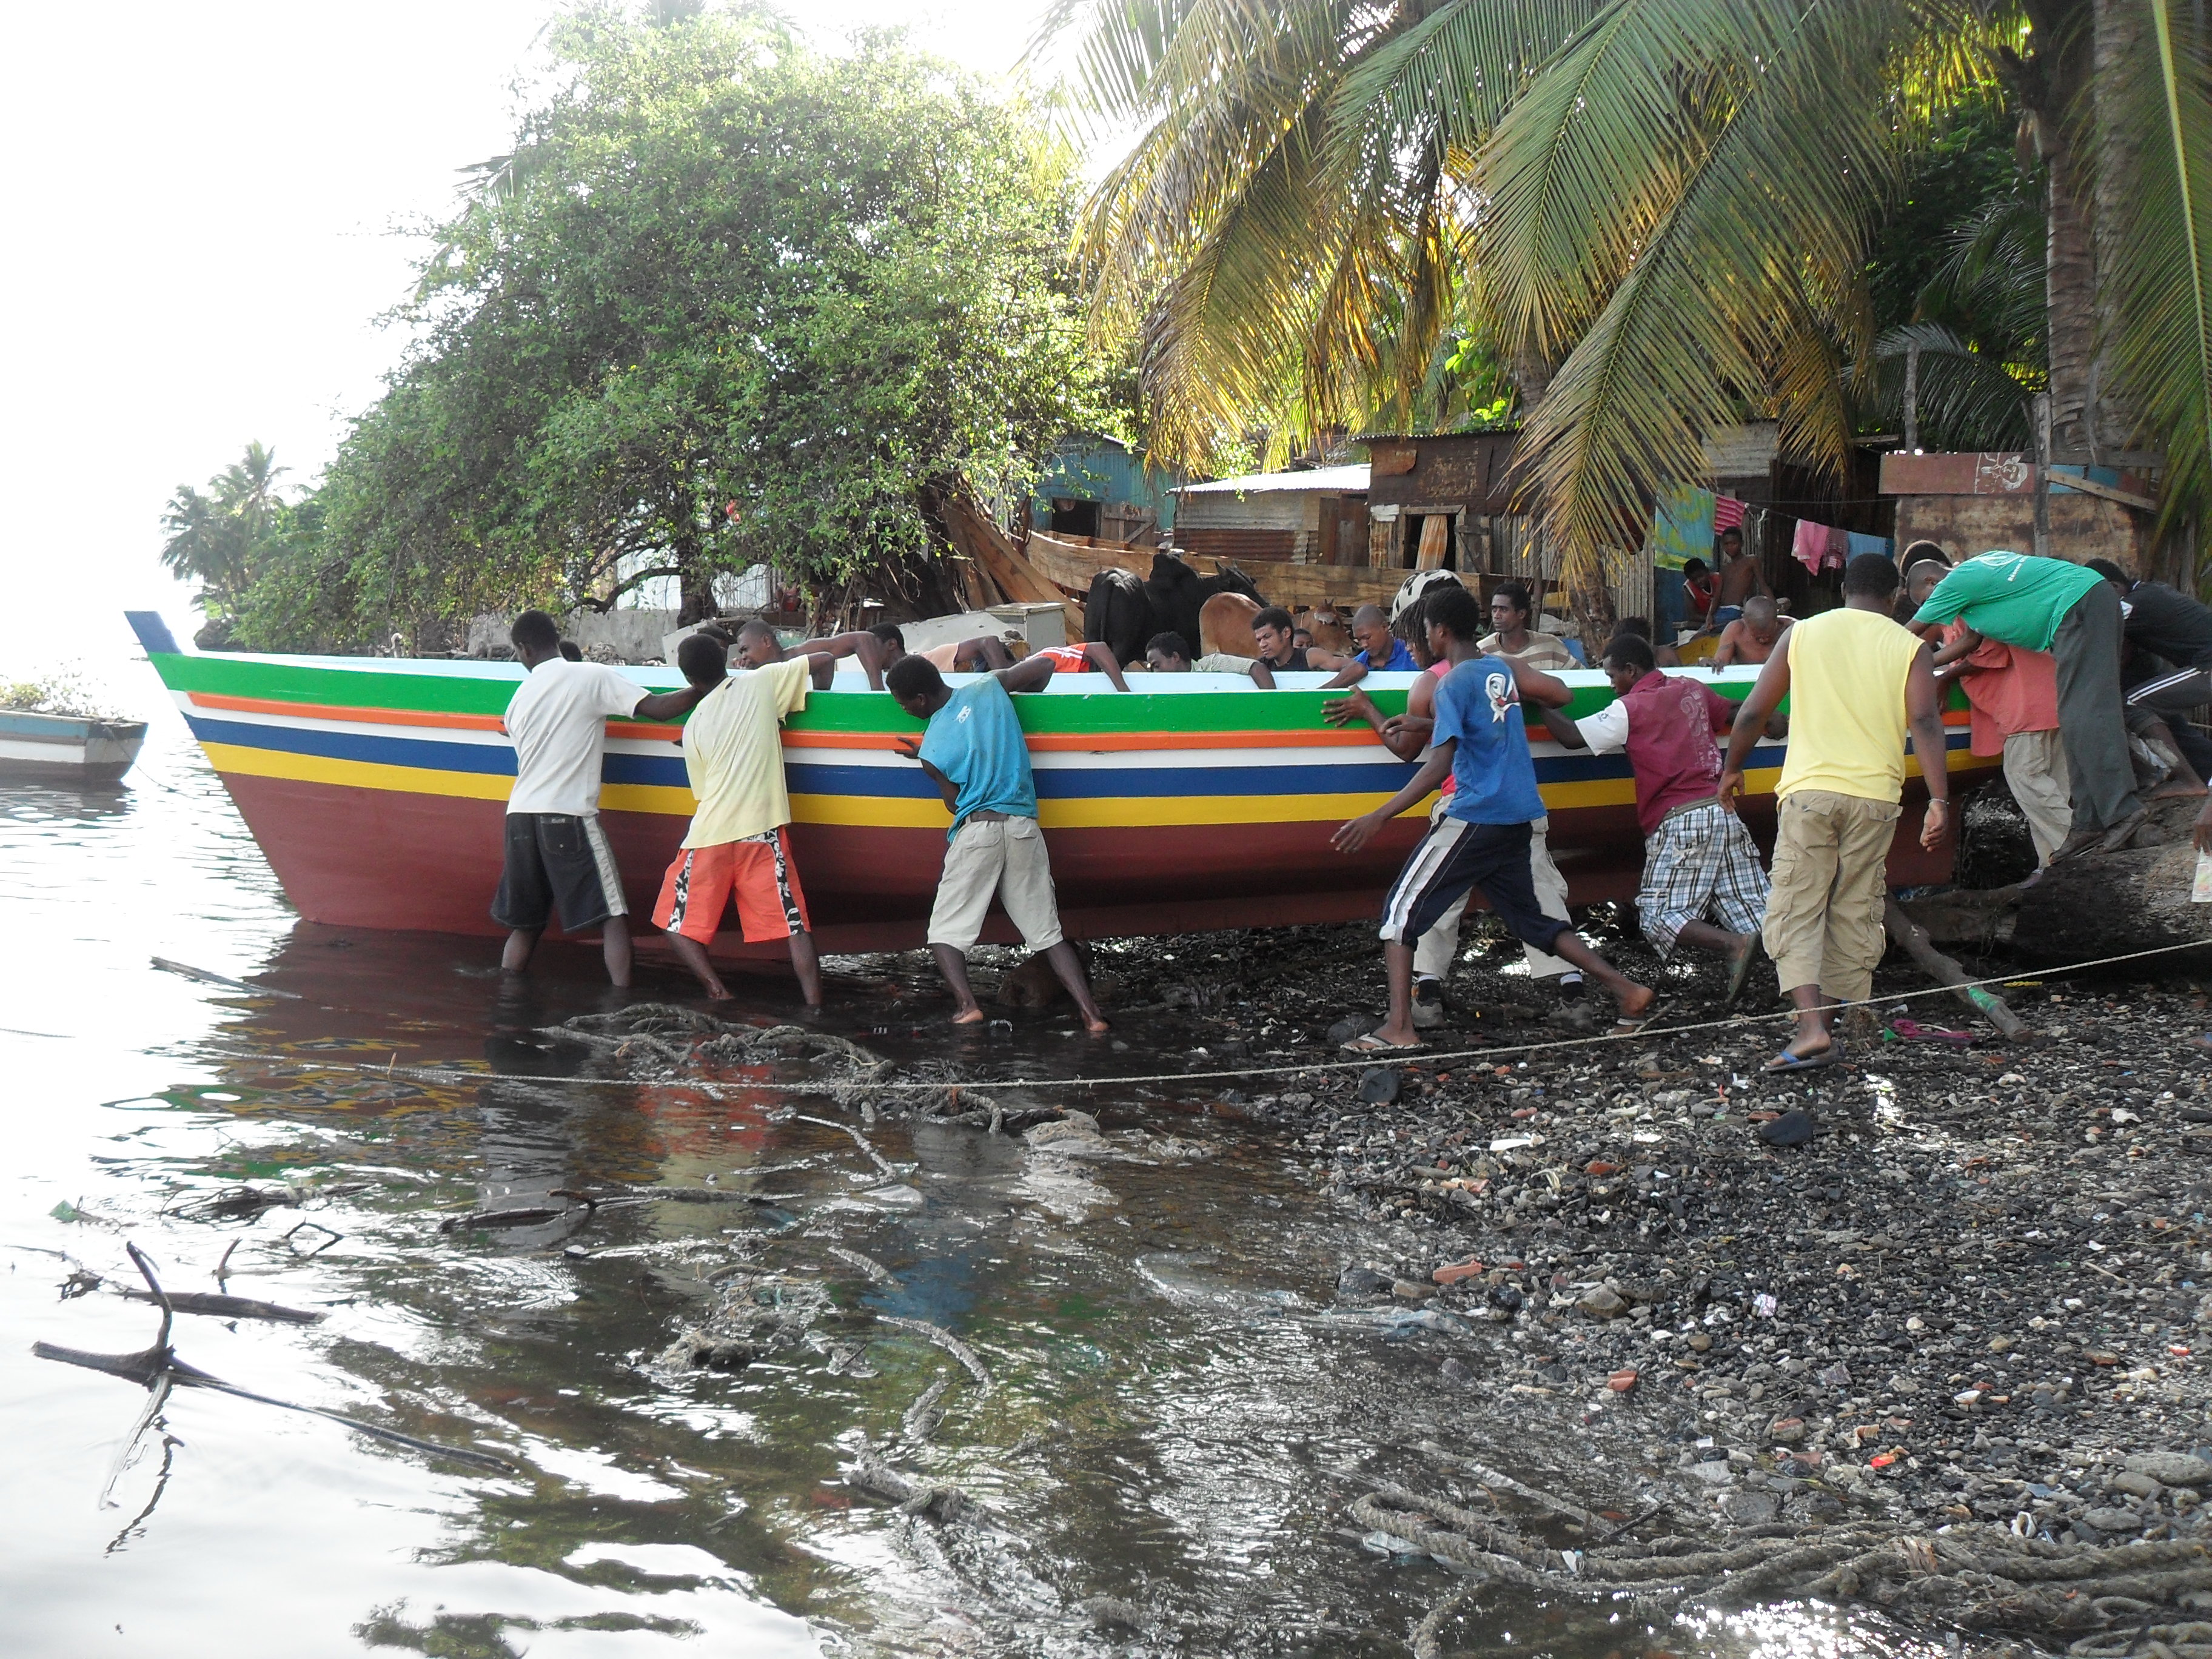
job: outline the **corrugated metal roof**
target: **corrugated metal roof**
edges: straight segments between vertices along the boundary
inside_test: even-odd
[[[1206,493],[1248,494],[1281,491],[1342,493],[1364,493],[1370,488],[1370,467],[1364,464],[1279,472],[1255,474],[1181,487],[1175,494]]]
[[[1515,427],[1451,432],[1371,431],[1355,434],[1346,441],[1353,444],[1365,444],[1380,441],[1388,442],[1419,441],[1439,439],[1471,439],[1517,435],[1522,428]]]

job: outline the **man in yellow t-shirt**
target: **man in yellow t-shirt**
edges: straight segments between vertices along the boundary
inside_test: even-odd
[[[1828,1066],[1840,1054],[1832,1024],[1835,1005],[1866,1001],[1885,943],[1886,860],[1900,813],[1907,731],[1930,796],[1919,840],[1932,849],[1944,834],[1948,815],[1948,750],[1929,647],[1889,617],[1899,575],[1884,555],[1869,553],[1850,559],[1843,575],[1844,607],[1796,623],[1769,659],[1735,719],[1718,793],[1732,806],[1743,792],[1743,768],[1767,721],[1786,695],[1791,702],[1788,745],[1778,794],[1777,837],[1761,939],[1797,1012],[1796,1031],[1765,1069],[1785,1073]]]
[[[690,717],[683,738],[687,772],[697,805],[681,851],[667,872],[654,916],[678,956],[700,980],[713,1000],[731,996],[714,969],[707,950],[733,898],[747,943],[788,938],[791,959],[808,1008],[822,1004],[819,964],[787,830],[791,816],[781,742],[781,720],[805,706],[808,690],[830,684],[836,658],[823,652],[796,656],[731,677],[722,641],[702,632],[683,641],[678,663],[690,685],[709,688]]]

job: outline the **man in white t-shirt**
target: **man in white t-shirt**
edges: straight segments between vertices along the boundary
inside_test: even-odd
[[[502,724],[516,749],[516,780],[507,810],[503,872],[491,915],[511,931],[501,960],[503,972],[525,972],[549,917],[557,906],[563,931],[573,935],[599,926],[610,980],[625,989],[631,982],[631,939],[620,874],[597,817],[608,718],[665,720],[696,706],[705,689],[694,686],[653,695],[611,666],[564,659],[556,624],[545,612],[529,610],[515,618],[509,638],[528,674],[510,702]]]

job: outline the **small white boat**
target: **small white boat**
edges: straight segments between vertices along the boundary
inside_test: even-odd
[[[0,710],[0,778],[48,781],[111,782],[120,779],[134,763],[143,745],[147,728],[143,722]]]

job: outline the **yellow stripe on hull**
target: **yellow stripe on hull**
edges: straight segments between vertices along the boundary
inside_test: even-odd
[[[315,756],[206,741],[203,750],[219,775],[233,774],[395,792],[503,801],[511,795],[513,781],[509,775],[416,768]]]
[[[1040,821],[1047,829],[1100,829],[1338,822],[1372,811],[1390,797],[1379,792],[1267,796],[1132,796],[1044,799]],[[361,788],[503,802],[510,796],[513,779],[506,775],[400,766],[209,742],[204,750],[216,772]],[[861,827],[945,830],[951,820],[941,802],[909,797],[793,793],[794,822]],[[688,787],[610,783],[602,791],[602,810],[684,818],[696,805]],[[1553,783],[1540,790],[1547,809],[1554,812],[1633,805],[1635,793],[1632,778]],[[1953,774],[1995,769],[2001,760],[1954,749],[1948,759]],[[1781,772],[1778,767],[1752,769],[1746,775],[1747,788],[1753,794],[1771,794]]]

